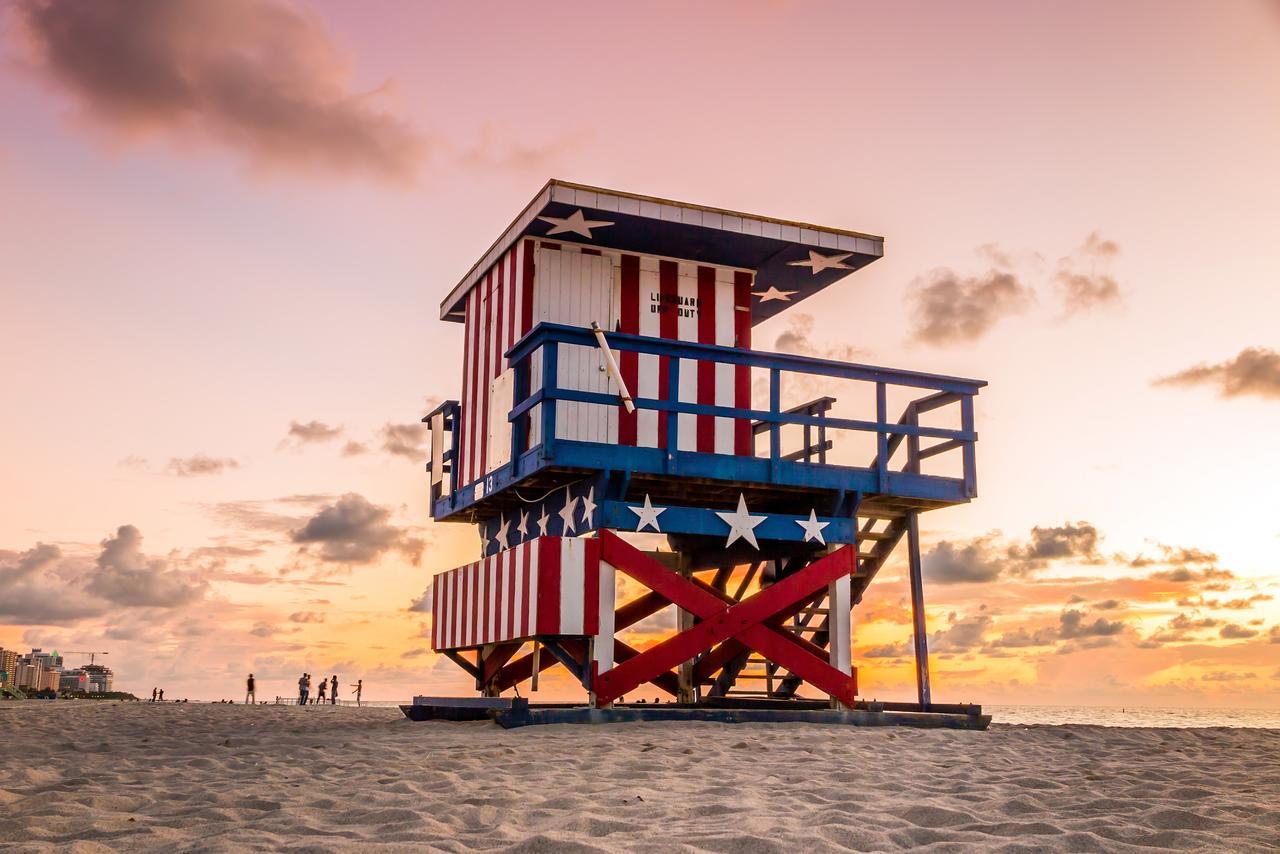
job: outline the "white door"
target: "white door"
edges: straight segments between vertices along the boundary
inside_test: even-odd
[[[606,331],[615,328],[616,302],[613,260],[607,256],[582,253],[565,248],[557,250],[543,248],[538,251],[534,293],[535,322],[550,322],[589,328],[593,321]],[[560,401],[557,405],[557,439],[616,444],[618,406]],[[559,349],[557,384],[562,388],[616,395],[618,391],[606,372],[599,347],[561,344]],[[541,365],[538,359],[534,367],[534,389],[541,378]]]

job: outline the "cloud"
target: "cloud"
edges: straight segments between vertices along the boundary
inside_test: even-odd
[[[350,439],[343,447],[341,452],[342,456],[347,457],[355,456],[364,454],[368,452],[368,446]]]
[[[292,622],[305,624],[318,623],[325,623],[325,614],[317,612],[311,612],[295,612],[289,615],[288,619]]]
[[[573,152],[594,137],[594,132],[588,128],[580,129],[544,144],[525,144],[518,141],[514,132],[486,122],[481,128],[475,143],[458,154],[458,163],[464,167],[487,173],[499,170],[523,173],[544,174],[557,172],[560,165],[567,163]]]
[[[209,475],[217,475],[229,470],[237,469],[241,466],[237,460],[230,458],[214,458],[201,454],[197,454],[187,458],[171,458],[166,468],[167,473],[180,477],[193,477]]]
[[[1007,271],[991,270],[980,276],[965,277],[950,269],[942,268],[914,281],[909,290],[908,299],[912,306],[913,320],[912,337],[917,341],[936,346],[969,343],[983,338],[1001,319],[1024,312],[1033,300],[1033,291],[1022,283],[1016,275]]]
[[[1100,536],[1095,526],[1083,521],[1051,527],[1034,526],[1027,541],[1006,542],[994,533],[960,542],[941,541],[925,553],[922,559],[924,571],[931,580],[942,584],[991,582],[1004,575],[1024,576],[1057,560],[1073,560],[1095,562],[1099,559],[1097,548]]]
[[[952,652],[966,652],[982,645],[985,633],[992,623],[992,619],[988,614],[980,613],[966,618],[953,619],[950,626],[935,633],[930,637],[928,646],[931,652],[945,653]]]
[[[287,496],[275,499],[230,501],[204,507],[220,524],[239,529],[280,533],[288,531],[306,522],[308,516],[279,511],[285,508],[304,507],[310,512],[321,505],[335,500],[333,495],[310,494]]]
[[[994,547],[996,539],[993,534],[985,537],[974,538],[963,544],[942,541],[929,550],[922,558],[923,571],[930,580],[942,584],[965,583],[983,583],[993,581],[1000,577],[1006,566],[1006,556]]]
[[[1238,681],[1252,679],[1256,677],[1256,673],[1252,672],[1230,671],[1211,671],[1201,675],[1201,681],[1208,681],[1221,682]]]
[[[305,547],[314,545],[319,547],[319,557],[326,562],[353,564],[370,563],[392,549],[398,551],[417,564],[424,546],[423,541],[408,534],[405,530],[390,524],[390,510],[373,504],[359,494],[349,492],[334,503],[322,508],[301,527],[291,532],[292,541]]]
[[[260,621],[255,623],[253,627],[249,630],[249,634],[263,638],[268,638],[273,636],[279,631],[277,627],[265,621]]]
[[[397,424],[386,423],[380,432],[382,443],[381,449],[388,454],[405,457],[417,461],[424,459],[426,455],[425,445],[426,437],[426,428],[422,423]]]
[[[208,586],[203,576],[180,569],[176,558],[149,558],[141,552],[142,537],[136,526],[119,526],[115,536],[103,540],[96,560],[83,555],[68,555],[56,546],[41,543],[24,552],[0,550],[0,621],[8,620],[27,625],[63,625],[119,613],[126,608],[176,609],[202,600]]]
[[[1219,636],[1224,639],[1246,639],[1258,636],[1259,632],[1255,630],[1233,623],[1228,623],[1221,628],[1219,632]]]
[[[207,584],[202,580],[171,567],[166,559],[146,557],[141,551],[142,535],[134,525],[123,525],[118,528],[116,536],[102,541],[102,551],[97,560],[98,570],[86,586],[87,591],[118,605],[172,608],[192,602],[202,597]]]
[[[72,96],[88,118],[107,131],[126,140],[149,136],[212,143],[244,156],[257,167],[360,173],[396,183],[411,180],[426,152],[426,141],[410,124],[376,108],[375,95],[351,92],[349,62],[329,37],[320,16],[271,0],[16,0],[20,30],[36,66],[53,85]]]
[[[1111,637],[1122,633],[1126,625],[1121,621],[1112,621],[1098,616],[1090,623],[1084,613],[1073,609],[1062,611],[1059,618],[1059,637],[1066,640],[1097,637]]]
[[[282,446],[299,446],[327,442],[337,438],[343,433],[343,428],[339,426],[335,427],[316,420],[303,423],[293,420],[290,425],[286,438],[280,442]]]
[[[1154,380],[1153,386],[1184,386],[1207,385],[1216,387],[1220,398],[1231,398],[1250,395],[1268,399],[1280,399],[1280,352],[1261,347],[1250,347],[1244,349],[1232,359],[1214,364],[1202,363],[1174,374]]]
[[[815,323],[813,315],[803,313],[787,314],[788,322],[787,328],[776,338],[774,349],[779,352],[850,362],[864,355],[864,351],[849,345],[820,346],[812,340]]]
[[[430,613],[432,609],[432,586],[428,585],[422,594],[411,602],[407,610],[413,612]]]
[[[1120,253],[1119,246],[1113,241],[1101,238],[1098,232],[1093,232],[1086,239],[1075,255],[1061,258],[1054,279],[1065,315],[1086,311],[1119,301],[1121,295],[1118,283],[1112,276],[1098,269]],[[1089,271],[1083,272],[1078,268],[1087,261],[1090,267]]]

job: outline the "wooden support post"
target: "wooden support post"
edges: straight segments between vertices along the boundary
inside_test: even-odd
[[[605,672],[612,668],[615,662],[616,606],[616,570],[607,562],[601,561],[599,567],[599,618],[598,633],[591,642],[589,655],[587,659],[588,667],[593,668],[595,673]],[[590,694],[590,702],[594,706],[596,702],[593,678]]]
[[[881,493],[888,493],[888,470],[889,458],[888,436],[883,430],[887,423],[887,393],[886,384],[882,381],[876,383],[876,418],[878,426],[877,437],[877,455],[876,460],[878,487],[877,491]]]
[[[536,637],[533,641],[532,656],[531,692],[538,692],[539,675],[541,668],[540,649],[540,645]]]
[[[694,661],[690,659],[680,664],[677,672],[679,689],[677,700],[683,704],[691,704],[695,702],[693,671]],[[693,627],[694,623],[694,615],[685,608],[677,606],[678,625],[676,630],[683,632]],[[677,558],[677,570],[683,579],[693,579],[688,556],[681,552]]]
[[[928,659],[927,631],[924,604],[920,550],[918,511],[912,510],[906,513],[907,526],[910,585],[913,625],[914,653],[915,658],[918,701],[922,711],[928,711],[931,700]]]
[[[852,675],[851,653],[852,629],[852,613],[851,576],[845,575],[830,582],[828,586],[828,611],[827,620],[829,643],[829,663],[843,674]],[[833,708],[842,708],[839,700],[832,698]]]

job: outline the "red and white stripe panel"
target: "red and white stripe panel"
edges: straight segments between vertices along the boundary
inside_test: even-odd
[[[660,258],[621,254],[617,274],[619,298],[618,330],[626,333],[747,349],[751,346],[752,272]],[[742,408],[751,408],[749,367],[685,359],[680,362],[677,399],[684,402]],[[751,421],[703,415],[680,414],[674,443],[677,450],[738,455],[752,455]],[[622,352],[619,357],[620,370],[633,396],[664,399],[669,395],[668,357]],[[620,410],[618,433],[620,445],[666,448],[674,441],[666,435],[666,420],[655,410],[638,410],[632,415]]]
[[[521,640],[538,635],[584,636],[598,633],[600,618],[600,574],[599,541],[595,539],[549,536],[536,538],[490,557],[435,576],[432,589],[432,645],[435,650],[469,648],[487,644]]]
[[[458,471],[461,484],[471,484],[496,467],[488,455],[491,382],[508,368],[503,353],[540,321],[583,325],[584,310],[605,327],[632,334],[749,349],[751,345],[752,272],[552,241],[525,239],[512,247],[466,296],[465,310],[462,409],[459,428]],[[655,410],[626,411],[584,404],[562,404],[557,419],[574,419],[575,424],[557,424],[557,433],[563,438],[654,448],[668,448],[665,419]],[[747,409],[751,407],[750,368],[705,361],[681,360],[677,398],[682,401]],[[750,420],[683,414],[678,417],[675,445],[679,450],[738,455],[753,454]],[[668,395],[668,358],[622,350],[618,355],[620,370],[633,396],[662,399]],[[604,256],[613,267],[609,306],[595,306],[601,295],[581,283],[579,265],[538,263],[539,253],[557,252]],[[562,347],[559,384],[580,390],[601,391],[598,370],[581,371],[585,356]],[[541,387],[541,361],[535,353],[531,375],[531,390]],[[541,441],[538,414],[534,409],[530,443]]]
[[[534,244],[532,240],[524,240],[513,246],[467,294],[465,309],[463,365],[463,380],[457,461],[460,484],[470,484],[494,468],[487,458],[490,409],[490,384],[508,367],[503,354],[533,327]]]

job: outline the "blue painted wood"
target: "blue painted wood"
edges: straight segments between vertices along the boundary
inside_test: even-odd
[[[602,529],[636,531],[639,517],[631,508],[642,506],[642,501],[601,499],[597,488],[596,509],[589,524],[584,517],[582,499],[597,482],[593,479],[554,492],[543,500],[504,512],[499,516],[478,523],[484,555],[495,555],[504,549],[496,536],[503,524],[507,527],[506,548],[542,536],[578,535]],[[711,508],[656,504],[662,511],[657,518],[661,534],[692,534],[727,538],[730,528],[715,512],[733,512],[737,505]],[[796,522],[807,519],[811,508],[797,506],[798,513],[767,513],[757,508],[749,508],[751,515],[767,517],[754,530],[758,541],[804,543],[804,529]],[[818,521],[829,523],[823,531],[824,540],[829,544],[856,543],[856,523],[852,516],[833,516],[817,515]],[[572,534],[566,531],[560,513],[568,499],[576,500],[575,525]],[[521,512],[526,513],[526,536],[520,534],[518,529]],[[547,519],[547,528],[543,531],[535,522],[544,513]]]
[[[985,381],[857,364],[790,354],[782,354],[694,342],[679,341],[608,331],[606,338],[612,349],[698,360],[705,360],[854,380],[881,381],[896,385],[973,394],[987,385]],[[521,360],[549,341],[595,347],[594,334],[587,328],[541,322],[506,352],[509,359]]]
[[[616,408],[615,395],[557,387],[558,348],[561,344],[596,345],[590,330],[555,324],[541,324],[508,351],[517,368],[517,401],[508,417],[518,425],[540,405],[541,444],[522,451],[528,439],[513,427],[513,461],[485,476],[480,499],[475,484],[454,485],[451,495],[433,501],[434,518],[446,519],[465,512],[487,496],[507,489],[549,467],[588,472],[624,471],[660,476],[788,486],[847,494],[887,494],[946,503],[962,503],[976,494],[972,396],[986,383],[980,381],[849,364],[826,360],[608,332],[611,346],[665,357],[669,399],[637,398],[636,407],[660,413],[669,437],[667,449],[643,448],[555,439],[556,405],[561,400]],[[679,401],[680,359],[704,359],[767,369],[770,377],[768,409],[762,410]],[[789,371],[874,382],[876,387],[876,420],[831,418],[826,411],[803,407],[781,411],[782,372]],[[677,449],[678,419],[681,414],[714,416],[752,421],[769,433],[769,453],[764,457],[721,455],[682,451]],[[836,465],[781,453],[781,426],[793,424],[818,429],[820,438],[830,429],[874,432],[878,457],[867,467]],[[905,439],[913,450],[922,436],[950,443],[964,454],[964,470],[960,478],[923,475],[909,463],[903,471],[890,468],[891,452]],[[920,426],[910,406],[901,422],[890,422],[887,410],[888,385],[930,389],[934,392],[918,400],[920,408],[931,409],[960,402],[963,421],[959,430]],[[526,383],[530,356],[540,349],[543,354],[543,388],[531,391]],[[828,495],[813,497],[814,504],[831,501]]]

